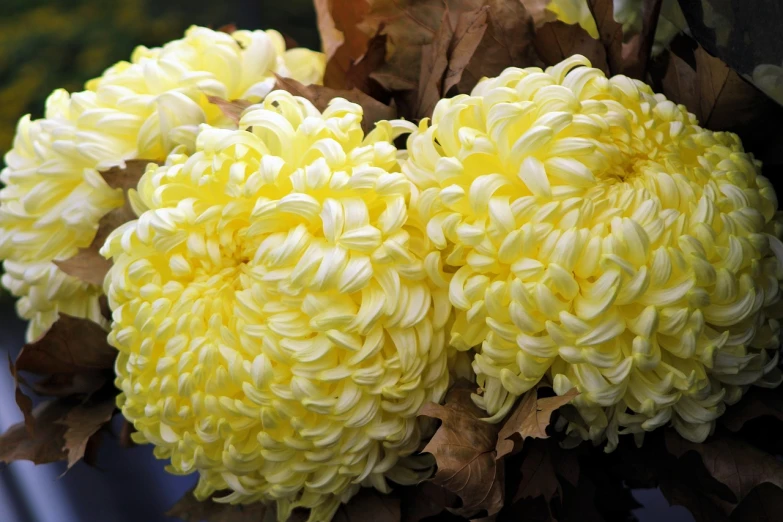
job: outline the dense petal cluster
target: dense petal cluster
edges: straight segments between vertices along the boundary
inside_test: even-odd
[[[231,35],[193,26],[183,38],[156,49],[137,48],[130,62],[117,63],[100,77],[87,83],[87,91],[71,94],[59,89],[48,98],[44,119],[32,120],[26,115],[19,123],[13,149],[5,157],[6,166],[0,177],[5,186],[0,192],[0,259],[37,264],[67,259],[92,242],[101,216],[123,204],[122,194],[108,186],[98,172],[133,158],[161,160],[179,143],[192,146],[199,124],[206,122],[216,126],[228,126],[233,123],[207,100],[207,95],[259,100],[273,88],[275,72],[308,83],[320,82],[324,67],[324,56],[301,48],[286,51],[282,36],[274,31],[236,31]],[[52,279],[76,290],[68,293],[70,301],[80,301],[79,308],[93,309],[100,289],[79,284],[54,266],[27,270],[17,266],[3,283],[28,303],[20,305],[20,313],[31,321],[30,338],[40,334],[57,315],[55,309],[72,305],[58,300],[59,290],[46,291],[56,298],[42,310],[35,306],[39,299],[27,299],[26,289],[39,286],[44,279],[11,281],[16,275],[47,272]]]
[[[608,435],[611,449],[619,433],[640,433],[671,422],[687,439],[702,441],[727,403],[735,402],[750,384],[777,386],[782,378],[777,367],[783,248],[774,189],[734,134],[712,132],[699,127],[694,116],[642,83],[623,76],[608,78],[579,55],[546,70],[508,68],[498,77],[481,81],[471,94],[439,101],[430,125],[425,120],[408,141],[409,157],[402,170],[420,190],[412,209],[427,226],[428,238],[441,249],[446,273],[453,272],[449,294],[456,313],[450,342],[462,351],[478,346],[473,365],[484,392],[475,399],[496,421],[504,416],[516,397],[547,377],[559,395],[576,386],[581,393],[574,402],[581,416],[567,428],[576,435],[599,441]]]
[[[451,311],[446,277],[438,271],[439,254],[427,239],[423,225],[407,217],[412,184],[399,172],[398,153],[391,140],[415,126],[401,122],[381,122],[366,138],[361,128],[362,108],[337,97],[322,114],[308,101],[277,90],[244,115],[239,125],[251,131],[218,129],[203,125],[194,155],[172,152],[164,166],[149,169],[138,185],[139,198],[147,211],[111,234],[102,251],[115,261],[105,284],[114,319],[109,340],[120,352],[116,366],[122,412],[138,429],[138,440],[155,443],[157,457],[170,459],[175,473],[200,472],[197,495],[203,498],[218,490],[232,489],[223,502],[277,501],[279,519],[285,520],[293,507],[312,507],[311,520],[329,520],[336,509],[363,485],[385,490],[387,477],[401,484],[419,481],[430,469],[408,458],[420,445],[420,427],[416,415],[422,403],[441,400],[449,383],[446,332]]]

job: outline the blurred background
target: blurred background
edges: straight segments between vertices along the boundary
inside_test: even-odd
[[[128,59],[135,45],[156,46],[181,36],[186,28],[194,24],[218,28],[229,23],[243,29],[275,28],[302,46],[317,48],[319,44],[312,0],[116,0],[0,0],[0,155],[10,148],[17,120],[26,113],[41,117],[45,98],[55,88],[62,87],[70,91],[81,91],[85,82],[119,60]],[[114,436],[106,436],[99,452],[97,468],[80,463],[64,475],[63,463],[37,466],[21,461],[0,470],[0,522],[162,522],[170,519],[163,514],[195,483],[195,477],[177,477],[167,474],[148,446],[121,449],[117,443],[118,423]],[[762,0],[768,9],[754,9],[745,3],[716,0],[711,2],[683,0],[679,1],[696,37],[703,45],[749,76],[755,65],[748,60],[779,65],[783,44],[776,30],[758,31],[770,9],[782,10],[780,0]],[[669,507],[658,490],[635,490],[632,495],[641,507],[633,510],[633,517],[641,522],[686,522],[694,519],[683,507]],[[15,357],[23,343],[25,324],[16,317],[11,296],[0,290],[0,359]],[[0,432],[22,419],[13,399],[13,380],[4,366],[0,371]],[[738,20],[753,19],[735,39],[721,39],[715,20]]]

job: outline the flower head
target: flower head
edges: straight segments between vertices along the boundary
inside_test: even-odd
[[[62,90],[55,91],[47,101],[45,118],[36,121],[25,115],[19,123],[13,149],[5,157],[7,167],[0,174],[4,187],[0,192],[0,259],[9,259],[16,263],[41,263],[69,258],[92,243],[101,217],[124,203],[122,193],[109,187],[98,172],[133,158],[161,160],[179,143],[192,147],[199,124],[206,122],[218,127],[234,125],[206,97],[212,95],[228,99],[241,98],[258,101],[273,88],[275,72],[308,83],[321,81],[324,65],[323,55],[302,49],[286,51],[282,36],[274,31],[236,31],[231,35],[193,26],[183,38],[156,49],[137,48],[130,62],[121,62],[108,69],[101,77],[88,82],[86,91],[70,94]],[[90,307],[97,288],[90,288],[85,292],[76,292],[71,297]],[[11,285],[21,291],[34,282],[18,281]],[[25,316],[34,320],[38,309],[29,309]],[[67,279],[66,274],[58,274],[57,279]],[[60,301],[55,307],[68,305]]]
[[[473,365],[484,392],[476,401],[497,421],[505,415],[515,398],[546,377],[560,395],[575,386],[581,393],[574,402],[583,417],[568,429],[597,441],[608,435],[613,445],[618,432],[642,433],[669,422],[691,440],[704,440],[726,403],[736,402],[749,384],[776,386],[782,378],[777,366],[783,248],[774,189],[734,134],[710,132],[698,126],[694,116],[641,83],[623,76],[608,77],[577,55],[547,70],[507,68],[499,77],[480,81],[473,93],[439,101],[430,125],[426,121],[408,138],[409,157],[402,170],[421,191],[411,208],[427,225],[428,237],[440,250],[450,278],[450,299],[457,312],[450,343],[463,350],[479,347]]]
[[[422,227],[406,214],[412,184],[398,171],[398,152],[390,141],[413,126],[402,122],[381,122],[366,138],[361,129],[361,107],[335,98],[322,114],[304,99],[276,90],[258,107],[245,113],[236,132],[203,126],[194,154],[172,153],[163,167],[150,167],[138,185],[139,198],[148,210],[111,234],[102,251],[115,261],[105,283],[114,320],[109,340],[120,352],[116,367],[122,412],[137,428],[139,439],[156,445],[156,456],[169,459],[175,473],[200,472],[197,494],[203,498],[217,490],[230,489],[226,502],[277,501],[281,521],[297,506],[312,508],[311,520],[329,520],[339,505],[365,484],[384,490],[386,476],[401,484],[422,479],[406,458],[417,450],[421,438],[416,413],[423,403],[442,399],[448,384],[446,325],[451,313],[445,280],[438,286],[426,272],[438,258]]]

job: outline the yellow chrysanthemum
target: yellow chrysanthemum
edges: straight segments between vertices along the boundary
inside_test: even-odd
[[[130,62],[122,62],[108,69],[102,77],[88,82],[86,91],[70,95],[62,90],[55,91],[47,102],[45,118],[33,121],[26,115],[19,123],[13,149],[6,156],[6,166],[0,177],[5,186],[0,192],[0,258],[39,267],[28,271],[17,265],[14,274],[46,271],[56,283],[79,289],[69,294],[69,301],[82,301],[78,305],[57,300],[47,303],[45,309],[21,304],[19,313],[32,321],[30,335],[42,334],[63,307],[93,309],[99,288],[82,285],[54,267],[40,268],[40,264],[69,258],[92,242],[101,217],[123,203],[122,194],[108,186],[98,172],[133,158],[161,160],[178,144],[192,145],[199,124],[206,122],[216,126],[231,126],[232,122],[207,100],[207,95],[259,100],[274,87],[274,72],[307,83],[320,82],[324,67],[324,55],[302,49],[286,50],[282,36],[274,31],[236,31],[231,35],[193,26],[183,38],[157,49],[137,48]],[[12,275],[5,279],[7,287],[23,297],[28,288],[39,285],[40,280],[14,281]],[[29,304],[41,301],[33,298]]]
[[[571,25],[578,24],[592,37],[598,39],[599,35],[596,23],[586,0],[551,0],[547,6],[547,10],[551,11],[559,21]]]
[[[760,64],[754,68],[751,79],[754,84],[765,93],[779,104],[783,105],[783,67],[771,64]]]
[[[748,384],[778,385],[782,376],[777,368],[783,247],[773,188],[734,134],[710,132],[698,126],[694,116],[640,82],[619,75],[608,79],[582,56],[575,56],[547,70],[507,68],[499,77],[480,81],[473,93],[439,101],[430,126],[425,120],[407,142],[410,156],[402,170],[422,191],[412,207],[427,223],[427,235],[442,251],[447,273],[456,270],[450,283],[450,299],[457,313],[450,340],[461,351],[478,345],[474,366],[484,393],[475,400],[496,421],[506,414],[516,397],[547,377],[559,395],[576,386],[581,393],[574,402],[585,421],[572,423],[569,429],[597,441],[608,435],[612,448],[619,432],[643,433],[670,422],[689,440],[704,440],[726,403],[737,401]]]
[[[276,90],[241,119],[239,132],[202,127],[194,155],[171,153],[165,166],[149,169],[139,183],[139,198],[148,211],[115,231],[102,250],[115,261],[105,283],[114,320],[109,340],[120,352],[116,367],[122,412],[138,429],[138,440],[154,443],[158,458],[170,458],[174,473],[200,472],[197,494],[202,499],[218,490],[233,490],[223,502],[278,501],[278,517],[284,521],[294,507],[312,507],[311,520],[325,521],[363,485],[385,490],[387,477],[399,483],[416,483],[429,468],[417,472],[405,458],[417,450],[421,436],[416,415],[422,403],[441,400],[449,383],[445,328],[450,315],[447,284],[436,268],[439,255],[427,240],[423,226],[407,218],[411,185],[399,171],[393,139],[412,124],[383,122],[365,138],[361,129],[362,108],[338,98],[322,114],[307,101]]]

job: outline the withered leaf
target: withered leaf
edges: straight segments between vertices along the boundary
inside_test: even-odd
[[[452,87],[460,83],[464,71],[472,61],[477,49],[482,41],[488,26],[489,6],[484,6],[476,10],[460,13],[448,51],[448,66],[443,83],[442,93],[445,95]]]
[[[111,188],[122,189],[125,196],[125,204],[121,207],[111,211],[100,219],[95,237],[89,246],[79,250],[77,254],[68,259],[55,261],[56,265],[64,272],[81,280],[98,286],[102,285],[106,274],[111,267],[111,262],[103,257],[99,252],[109,234],[121,224],[136,218],[127,198],[127,191],[136,187],[139,180],[144,173],[148,164],[157,162],[143,159],[125,160],[125,167],[113,167],[100,173]]]
[[[371,79],[371,75],[385,62],[387,37],[381,34],[377,34],[367,42],[367,49],[365,53],[351,64],[345,74],[345,84],[346,88],[356,88],[365,93],[377,98],[383,98],[385,93],[376,81]]]
[[[623,63],[622,50],[623,37],[622,26],[614,20],[614,13],[613,0],[589,0],[588,4],[595,20],[598,30],[600,41],[604,48],[609,70],[612,74],[617,74],[623,71]],[[579,54],[584,54],[579,51]]]
[[[233,23],[228,23],[230,24],[225,24],[221,26],[217,29],[217,31],[222,32],[229,34],[231,34],[237,30],[237,26]]]
[[[131,436],[135,430],[133,424],[128,421],[123,419],[122,425],[118,440],[121,447],[126,448],[130,448],[136,445]]]
[[[685,507],[691,514],[694,518],[695,522],[728,522],[728,518],[724,512],[715,503],[711,497],[682,480],[674,477],[665,479],[660,482],[660,489],[665,497],[671,505],[677,505]]]
[[[679,457],[690,451],[694,451],[701,455],[705,467],[713,477],[730,488],[736,498],[737,503],[741,502],[752,489],[761,483],[768,482],[783,488],[783,464],[773,456],[759,450],[739,440],[726,435],[713,437],[700,444],[689,442],[670,430],[666,434],[666,446],[672,454]]]
[[[327,57],[327,62],[324,80],[324,85],[331,88],[341,89],[350,87],[346,82],[346,76],[353,63],[365,54],[370,38],[376,33],[376,29],[366,32],[359,27],[366,19],[370,9],[368,0],[317,0],[315,4],[319,30],[322,40],[322,45]]]
[[[8,356],[8,361],[10,372],[14,380],[15,394],[15,401],[24,418],[24,423],[25,427],[28,431],[32,431],[34,424],[34,418],[32,413],[33,405],[32,401],[21,389],[20,384],[27,384],[22,377],[18,375],[17,369],[12,360],[10,354]]]
[[[382,494],[373,489],[363,488],[358,494],[351,498],[347,504],[342,504],[334,515],[333,522],[363,522],[367,521],[378,522],[400,522],[401,516],[400,498],[396,495],[392,495]]]
[[[425,481],[415,486],[402,488],[401,493],[401,518],[402,522],[419,522],[444,512],[447,506],[451,505],[451,497],[456,500],[455,496],[447,491],[442,487],[430,481]]]
[[[720,418],[721,423],[733,432],[739,431],[744,425],[748,421],[765,416],[771,416],[783,421],[783,397],[779,391],[759,388],[754,388],[747,393],[739,403],[727,409],[726,413]]]
[[[529,437],[534,438],[547,438],[546,429],[554,412],[563,405],[567,404],[579,394],[575,387],[562,396],[538,398],[539,386],[525,393],[521,401],[503,425],[498,435],[498,441],[496,450],[498,459],[502,458],[514,451],[515,444],[513,439],[522,440]]]
[[[36,382],[30,384],[30,386],[38,395],[42,396],[65,397],[75,395],[89,395],[104,386],[110,377],[111,373],[104,370],[100,371],[86,371],[82,373],[54,374],[46,377]]]
[[[33,411],[34,424],[32,430],[28,431],[23,422],[15,424],[0,436],[0,462],[9,463],[19,460],[28,460],[38,464],[54,462],[65,459],[66,455],[63,449],[64,441],[65,426],[57,423],[70,411],[74,404],[64,399],[39,404]]]
[[[504,494],[504,471],[503,462],[495,459],[495,448],[498,430],[497,426],[482,421],[483,412],[472,403],[469,384],[458,383],[448,392],[444,406],[429,402],[422,408],[420,414],[439,419],[443,422],[422,452],[433,454],[436,459],[438,469],[433,481],[462,498],[462,507],[449,510],[460,516],[470,516],[481,510],[486,510],[488,515],[496,514],[503,506]]]
[[[777,114],[780,109],[756,88],[744,80],[721,60],[712,56],[699,46],[694,52],[695,69],[688,64],[686,59],[671,53],[667,70],[662,81],[663,92],[669,99],[685,105],[689,111],[695,114],[701,125],[712,130],[727,130],[740,133],[744,130],[758,127],[758,122],[773,113]]]
[[[549,502],[557,493],[562,493],[549,452],[549,446],[546,441],[540,439],[532,441],[525,446],[526,450],[522,464],[522,477],[515,496],[514,501],[521,499],[542,496]]]
[[[432,42],[423,46],[422,51],[421,69],[419,79],[416,115],[422,117],[431,116],[433,108],[443,95],[443,77],[449,65],[448,50],[454,34],[447,9],[443,14],[440,26]]]
[[[458,84],[458,92],[468,93],[482,77],[491,77],[496,76],[509,66],[524,67],[540,65],[533,42],[534,38],[533,21],[520,1],[486,0],[484,3],[488,6],[488,27],[464,71]]]
[[[531,17],[532,20],[536,28],[540,27],[546,23],[556,20],[556,15],[551,11],[547,9],[552,0],[520,0],[522,4]]]
[[[242,112],[249,107],[252,103],[246,100],[226,100],[217,96],[208,95],[207,98],[210,103],[217,105],[221,112],[235,123],[238,124],[240,120]]]
[[[730,517],[733,522],[775,522],[780,520],[783,509],[783,490],[769,483],[763,483],[753,489],[739,505],[735,508]]]
[[[110,421],[116,408],[115,397],[112,395],[95,401],[88,401],[71,409],[63,419],[58,422],[66,426],[64,437],[65,442],[63,448],[67,454],[68,470],[77,462],[83,458],[89,441],[101,427]]]
[[[185,522],[265,522],[269,520],[276,521],[274,507],[269,507],[261,503],[257,503],[246,505],[233,505],[214,502],[211,498],[204,501],[197,500],[193,494],[192,488],[173,506],[166,512],[166,516],[179,519]],[[215,493],[216,497],[223,496]]]
[[[108,345],[106,338],[107,334],[98,324],[86,319],[60,314],[59,318],[45,334],[34,342],[25,345],[16,360],[16,369],[44,375],[49,374],[62,374],[81,373],[101,369],[109,369],[113,367],[116,351]]]
[[[644,0],[642,7],[642,28],[640,32],[632,36],[628,42],[622,44],[622,68],[621,72],[626,75],[643,81],[647,81],[647,69],[651,54],[662,4],[662,0]],[[622,37],[622,30],[619,35]]]
[[[546,65],[554,65],[575,54],[580,54],[586,57],[591,63],[593,67],[600,69],[606,74],[610,74],[609,66],[607,61],[606,52],[601,42],[593,38],[583,29],[577,25],[569,25],[558,21],[545,24],[536,31],[533,43],[538,55]]]
[[[363,110],[362,128],[366,134],[374,128],[377,121],[387,119],[392,119],[396,117],[396,112],[393,107],[387,106],[355,88],[350,90],[337,90],[317,85],[304,85],[292,79],[277,76],[276,88],[284,90],[296,96],[302,97],[310,101],[318,110],[323,111],[332,99],[339,97],[362,106]]]

